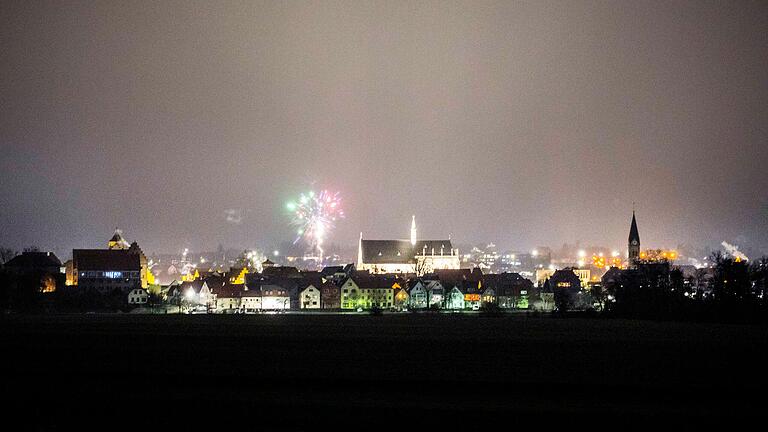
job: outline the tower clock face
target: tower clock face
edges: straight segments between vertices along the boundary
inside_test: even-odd
[[[635,240],[633,240],[632,243],[633,246],[635,246],[639,243]]]

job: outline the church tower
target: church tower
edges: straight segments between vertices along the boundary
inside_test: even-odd
[[[634,263],[639,259],[640,253],[640,240],[634,211],[633,209],[633,214],[631,224],[628,241],[628,256],[630,264]]]
[[[411,230],[410,237],[410,241],[412,246],[416,246],[417,236],[417,232],[415,220],[415,215],[413,215],[412,218]]]
[[[108,249],[115,250],[122,250],[129,249],[130,245],[122,236],[122,231],[116,228],[113,236],[108,242]]]

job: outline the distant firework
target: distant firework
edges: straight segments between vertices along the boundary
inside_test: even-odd
[[[297,235],[294,244],[303,239],[314,251],[316,249],[321,260],[324,253],[322,247],[325,239],[335,226],[337,220],[344,217],[344,212],[341,203],[341,199],[338,192],[330,192],[325,189],[318,193],[311,191],[301,194],[297,201],[288,202],[286,207],[292,214],[292,225],[297,226]]]

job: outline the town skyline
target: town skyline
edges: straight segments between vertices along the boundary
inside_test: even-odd
[[[269,257],[275,255],[283,257],[288,256],[312,255],[311,248],[307,243],[289,238],[273,244],[256,244],[252,242],[203,244],[202,242],[186,241],[176,249],[156,248],[152,239],[144,239],[130,231],[118,226],[113,229],[130,233],[131,238],[137,239],[145,248],[150,255],[180,255],[185,251],[196,253],[210,253],[222,248],[228,251],[258,251]],[[462,253],[469,253],[474,249],[491,249],[497,252],[518,252],[527,253],[538,248],[547,248],[559,255],[569,249],[611,250],[615,254],[618,250],[623,257],[627,255],[626,245],[622,245],[622,238],[617,238],[610,243],[579,239],[551,244],[543,242],[535,242],[525,245],[519,245],[512,242],[506,244],[494,239],[485,239],[478,241],[456,238],[452,233],[431,235],[429,231],[423,232],[419,223],[421,237],[439,237],[452,238],[454,244]],[[645,246],[650,249],[658,249],[675,250],[690,258],[700,259],[717,250],[727,252],[733,248],[753,257],[766,255],[765,251],[748,243],[746,247],[740,242],[724,240],[707,244],[659,239],[652,226],[645,234]],[[24,243],[20,245],[0,244],[0,247],[18,251],[31,248],[52,251],[63,258],[71,257],[71,249],[101,247],[103,243],[103,235],[99,238],[94,238],[84,243],[67,247],[56,246],[46,243]],[[344,245],[331,236],[327,244],[327,256],[335,256],[342,261],[354,262],[357,252],[357,240]],[[392,238],[406,240],[410,234],[404,229],[391,236],[360,232],[367,239],[377,239]]]

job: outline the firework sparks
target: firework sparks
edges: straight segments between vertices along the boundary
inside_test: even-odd
[[[286,206],[293,216],[292,224],[297,227],[297,236],[294,244],[303,239],[313,250],[317,251],[322,260],[323,252],[322,246],[325,239],[335,226],[337,220],[344,217],[344,212],[341,203],[341,199],[338,192],[333,193],[326,190],[316,193],[312,190],[306,194],[302,193],[297,201],[291,201]]]

